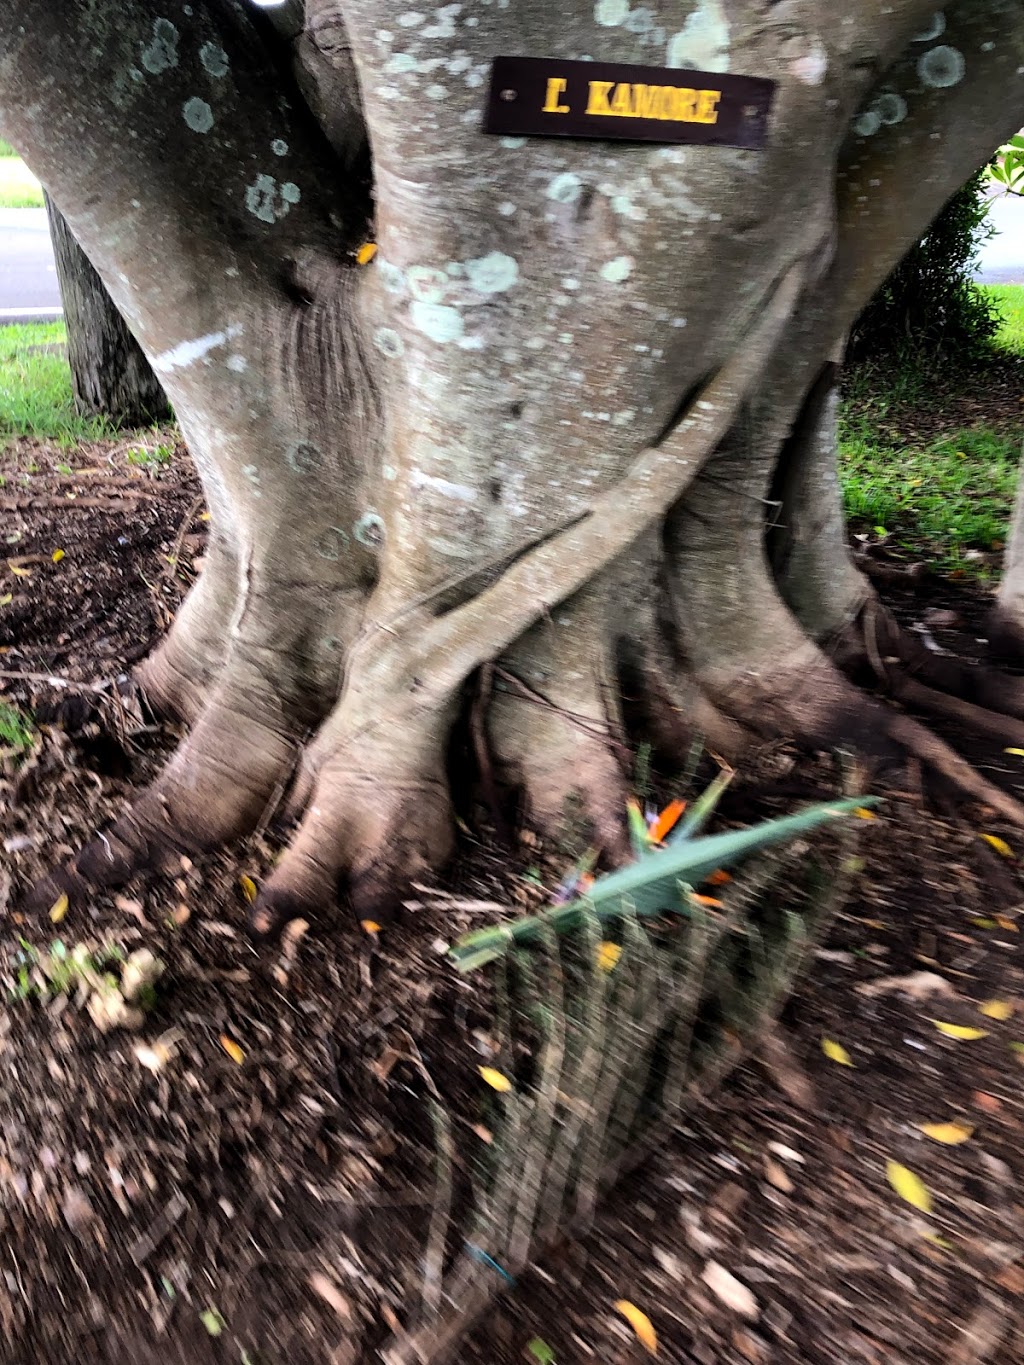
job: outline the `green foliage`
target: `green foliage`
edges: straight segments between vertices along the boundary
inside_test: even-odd
[[[993,232],[987,223],[986,172],[980,171],[953,196],[921,241],[912,247],[869,304],[854,327],[849,350],[850,360],[896,355],[904,365],[921,356],[955,358],[962,362],[976,357],[990,345],[999,325],[990,298],[972,284],[980,247]]]
[[[110,969],[125,961],[124,951],[115,944],[105,944],[93,949],[87,944],[76,945],[70,952],[63,940],[54,940],[46,950],[41,951],[22,938],[19,951],[14,960],[16,975],[12,991],[13,998],[24,1000],[34,998],[45,1000],[76,992],[81,987],[94,988],[98,983],[111,990],[117,989],[118,978]]]
[[[709,818],[723,786],[715,783],[701,799],[700,816],[682,824],[664,848],[598,879],[585,896],[536,916],[478,930],[462,937],[450,951],[459,970],[469,972],[501,957],[510,943],[535,942],[547,933],[561,934],[579,928],[589,913],[602,922],[631,916],[690,915],[690,904],[686,888],[698,885],[718,869],[728,868],[776,844],[784,843],[858,807],[872,803],[860,798],[813,805],[795,815],[703,838],[695,837],[704,821]]]
[[[1006,144],[998,150],[989,169],[989,176],[1008,193],[1024,197],[1024,135],[1017,134]]]
[[[12,756],[16,759],[26,754],[31,750],[35,737],[35,732],[30,718],[14,705],[0,698],[0,757]]]
[[[999,329],[994,338],[994,344],[997,350],[1013,355],[1024,357],[1024,285],[988,285],[978,287],[995,308],[999,318]]]
[[[128,464],[152,474],[170,463],[174,448],[169,444],[158,441],[150,444],[140,443],[128,451],[126,457]]]
[[[18,155],[13,146],[4,139],[0,138],[0,158],[14,157]]]

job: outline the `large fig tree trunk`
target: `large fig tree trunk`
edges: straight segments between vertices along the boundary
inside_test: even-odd
[[[297,909],[332,903],[344,879],[360,913],[378,916],[403,878],[440,865],[453,850],[448,738],[470,694],[483,703],[494,771],[521,794],[530,819],[549,828],[582,804],[614,856],[623,797],[621,698],[630,696],[629,720],[672,756],[698,732],[727,755],[762,737],[791,736],[815,745],[856,742],[883,757],[904,749],[1016,820],[1024,813],[917,723],[864,695],[851,680],[872,666],[882,684],[894,659],[919,666],[847,554],[836,478],[835,363],[851,320],[953,191],[1024,117],[1024,10],[1016,0],[962,0],[937,17],[932,2],[651,0],[643,9],[602,1],[476,0],[420,10],[365,0],[314,0],[284,8],[274,26],[242,0],[0,0],[0,111],[96,264],[167,388],[204,481],[213,521],[204,571],[167,639],[141,672],[149,697],[191,720],[191,734],[151,791],[55,880],[73,893],[121,879],[165,849],[209,845],[249,831],[287,784],[302,823],[253,912],[260,932]],[[762,151],[486,136],[480,116],[492,56],[512,53],[682,66],[769,77],[780,86]]]
[[[45,200],[68,339],[68,357],[76,406],[80,414],[105,416],[122,425],[136,426],[168,416],[168,406],[163,390],[143,352],[129,330],[98,275],[48,194]]]

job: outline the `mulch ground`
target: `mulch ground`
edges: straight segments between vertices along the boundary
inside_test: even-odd
[[[445,945],[484,918],[467,901],[533,904],[561,870],[527,842],[512,852],[466,837],[448,899],[412,890],[402,917],[376,935],[342,917],[261,958],[245,939],[245,876],[260,879],[280,845],[272,832],[41,924],[18,917],[16,891],[52,861],[72,851],[153,772],[175,737],[157,729],[136,730],[129,745],[97,686],[141,656],[165,627],[202,554],[203,521],[184,453],[154,475],[126,469],[123,444],[67,451],[24,440],[5,453],[0,505],[7,563],[0,562],[0,691],[48,720],[31,759],[0,771],[0,1077],[0,1361],[317,1363],[371,1361],[422,1294],[422,1253],[434,1190],[433,1137],[425,1101],[428,1076],[466,1128],[486,1114],[478,1071],[484,1014],[477,993],[446,964]],[[863,829],[855,888],[759,1059],[741,1068],[606,1202],[589,1234],[559,1247],[487,1312],[456,1358],[479,1365],[542,1359],[627,1365],[650,1357],[613,1304],[626,1298],[650,1317],[664,1362],[1015,1364],[1024,1358],[1024,1047],[1021,834],[921,791],[911,772]],[[57,938],[65,946],[150,948],[166,966],[142,1029],[101,1031],[73,993],[39,1000],[22,969]],[[979,589],[929,580],[901,586],[889,605],[943,648],[975,652],[987,599]],[[736,780],[726,820],[780,812],[822,792],[826,768],[776,747]],[[969,753],[988,775],[1024,796],[1024,758],[971,742]],[[915,1173],[931,1197],[927,1212],[901,1198],[889,1181],[891,1161]],[[965,1141],[946,1146],[921,1131],[931,1124],[964,1124]],[[748,1292],[715,1293],[711,1266],[729,1272]],[[983,1037],[948,1037],[933,1020],[983,1031]]]

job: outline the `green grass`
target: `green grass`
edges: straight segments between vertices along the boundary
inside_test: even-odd
[[[30,717],[12,704],[0,699],[0,756],[12,756],[16,758],[26,753],[32,748],[35,734]]]
[[[1016,285],[990,285],[980,287],[982,292],[987,295],[997,304],[1002,317],[1000,330],[995,339],[995,344],[998,349],[1017,355],[1024,356],[1024,286]]]
[[[29,435],[70,443],[82,439],[98,439],[113,434],[113,427],[103,419],[80,417],[75,410],[69,365],[62,351],[53,352],[39,348],[64,345],[66,338],[64,323],[46,324],[24,324],[0,327],[0,436]]]
[[[10,155],[0,155],[0,208],[14,208],[43,207],[44,203],[42,189],[39,183],[20,158]]]

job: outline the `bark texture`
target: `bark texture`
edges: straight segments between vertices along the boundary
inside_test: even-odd
[[[80,414],[105,416],[122,425],[137,426],[164,418],[170,414],[165,394],[147,359],[122,318],[102,282],[48,194],[45,200],[68,339],[68,356],[76,405]]]
[[[140,671],[150,698],[193,722],[189,737],[152,790],[37,895],[113,883],[169,850],[208,845],[249,831],[286,790],[299,828],[253,913],[258,933],[298,910],[333,905],[344,882],[359,914],[381,917],[404,878],[438,866],[454,848],[448,743],[467,709],[483,781],[514,788],[529,819],[551,830],[583,816],[614,859],[631,745],[649,735],[675,760],[699,733],[727,755],[765,737],[860,745],[882,760],[913,752],[933,771],[1016,820],[1024,814],[919,725],[856,687],[866,668],[879,687],[970,690],[976,708],[1017,705],[1012,679],[932,676],[877,606],[845,545],[835,461],[835,364],[851,320],[952,192],[1024,117],[1024,12],[1015,0],[963,0],[937,16],[931,4],[657,0],[639,10],[612,0],[382,7],[373,0],[306,0],[268,16],[237,0],[195,6],[179,0],[0,0],[0,112],[93,260],[173,401],[208,493],[213,531],[204,571],[164,644]],[[491,57],[517,52],[770,76],[779,87],[765,150],[486,137],[479,128]]]

